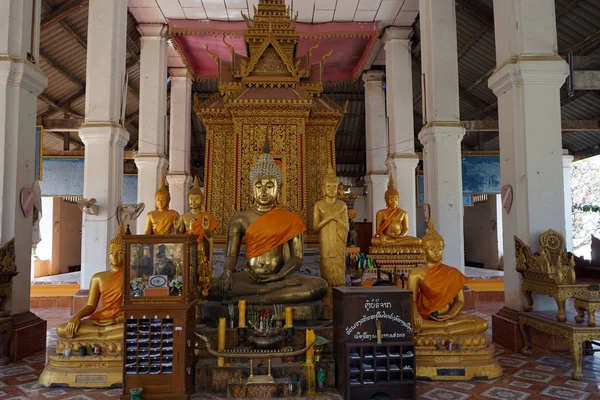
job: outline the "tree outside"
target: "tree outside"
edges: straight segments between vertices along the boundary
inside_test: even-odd
[[[587,259],[591,259],[591,234],[600,239],[600,155],[582,160],[573,163],[570,178],[570,182],[572,197],[573,237],[573,253],[578,256],[582,256]]]

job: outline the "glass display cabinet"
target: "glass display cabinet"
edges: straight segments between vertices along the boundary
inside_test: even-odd
[[[197,302],[197,235],[130,235],[124,237],[124,280],[123,309],[125,318],[123,382],[124,389],[122,399],[129,399],[130,388],[143,388],[143,399],[188,399],[193,392],[194,354],[191,340],[195,327],[195,306]]]

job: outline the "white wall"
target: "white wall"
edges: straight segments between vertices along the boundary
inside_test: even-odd
[[[501,222],[499,227],[498,224],[499,219],[496,195],[489,195],[488,200],[484,202],[476,203],[472,206],[464,207],[464,232],[465,254],[465,260],[484,264],[484,267],[488,269],[497,269],[500,257],[498,238],[498,229],[501,229]]]
[[[42,260],[51,260],[52,254],[53,210],[53,197],[42,197],[42,217],[39,224],[40,234],[41,239],[36,248],[36,256]]]

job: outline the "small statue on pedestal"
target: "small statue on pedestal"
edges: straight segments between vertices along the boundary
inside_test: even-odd
[[[158,235],[171,234],[175,233],[174,223],[179,217],[179,213],[177,211],[169,209],[170,199],[170,194],[166,186],[164,174],[161,179],[161,187],[155,192],[156,210],[148,213],[146,218],[145,235],[152,234]]]

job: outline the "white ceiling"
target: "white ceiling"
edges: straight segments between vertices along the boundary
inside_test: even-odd
[[[418,13],[418,0],[284,0],[291,8],[293,16],[297,11],[299,15],[298,21],[308,23],[325,23],[335,21],[345,21],[368,22],[381,21],[383,26],[391,25],[400,26],[411,26]],[[253,7],[258,4],[258,0],[128,0],[129,9],[139,23],[166,23],[168,18],[174,19],[242,21],[241,10],[252,19]]]

